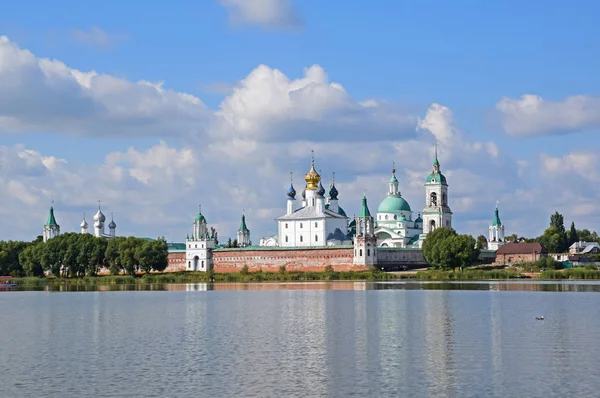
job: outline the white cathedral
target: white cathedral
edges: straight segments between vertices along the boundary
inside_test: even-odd
[[[315,169],[313,157],[310,171],[305,175],[306,186],[302,196],[301,206],[296,208],[296,192],[292,183],[287,193],[287,213],[277,218],[278,232],[276,236],[261,239],[260,246],[299,247],[317,247],[339,245],[353,245],[356,232],[357,219],[350,221],[338,202],[338,191],[333,180],[327,199],[319,174]],[[445,177],[440,170],[436,145],[435,157],[431,174],[427,177],[425,185],[426,205],[422,214],[413,219],[413,213],[409,204],[402,196],[399,190],[399,184],[393,168],[387,196],[379,203],[372,232],[376,238],[376,247],[387,247],[414,248],[421,247],[427,234],[440,226],[451,227],[452,213],[448,205],[448,185]],[[366,208],[366,197],[362,206]]]
[[[102,212],[99,203],[98,209],[93,218],[94,236],[109,239],[116,237],[116,230],[117,226],[111,212],[111,221],[108,225],[109,232],[105,233],[105,227],[106,217]],[[51,205],[47,221],[43,228],[43,241],[45,242],[54,237],[60,235],[60,227],[57,223],[55,218],[53,205],[52,207]],[[88,225],[84,212],[83,216],[83,220],[80,225],[80,234],[88,234]]]

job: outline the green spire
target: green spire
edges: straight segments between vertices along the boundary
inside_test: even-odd
[[[366,196],[363,196],[361,210],[359,218],[364,218],[371,217],[371,215],[367,205],[367,200]]]
[[[48,218],[46,223],[45,226],[58,226],[54,214],[54,210],[52,206],[51,205],[49,212]]]
[[[501,222],[499,216],[499,210],[497,204],[496,205],[495,213],[493,221],[492,226],[501,226]]]
[[[440,165],[438,158],[437,143],[437,139],[435,142],[435,153],[434,166],[435,166],[439,167]]]
[[[395,162],[393,162],[392,175],[389,182],[392,183],[398,183],[398,181],[395,175],[395,170],[396,172],[395,166]]]
[[[201,205],[199,205],[199,212],[195,219],[196,222],[201,222],[206,223],[206,220],[204,216],[202,215],[201,210]]]
[[[241,223],[240,225],[239,232],[249,232],[249,231],[246,225],[245,219],[245,215],[242,215]]]

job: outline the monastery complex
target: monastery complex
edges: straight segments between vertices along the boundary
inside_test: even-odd
[[[427,266],[420,250],[428,233],[441,226],[452,227],[452,212],[449,206],[448,184],[446,177],[442,174],[436,148],[432,169],[424,181],[425,208],[415,216],[409,204],[402,196],[394,168],[388,183],[388,193],[378,206],[375,214],[371,212],[367,199],[363,196],[359,215],[350,220],[338,200],[339,193],[333,180],[327,193],[324,188],[313,158],[309,170],[304,177],[305,185],[300,196],[291,182],[287,193],[286,212],[275,219],[278,231],[276,235],[260,239],[258,245],[253,245],[245,216],[242,217],[237,236],[237,247],[226,247],[217,244],[216,231],[208,226],[207,220],[200,209],[194,220],[192,235],[187,237],[184,243],[169,243],[169,271],[197,271],[236,272],[247,266],[249,270],[277,271],[282,267],[289,271],[319,271],[330,265],[337,271],[366,270],[374,268],[389,269],[400,266],[414,267]],[[489,228],[489,249],[495,252],[504,243],[504,225],[500,222],[498,207]],[[113,219],[108,226],[109,232],[105,233],[106,218],[99,205],[93,223],[95,236],[110,239],[116,237],[116,225]],[[44,242],[61,233],[52,206],[43,231]],[[79,233],[88,233],[88,224],[84,216]]]

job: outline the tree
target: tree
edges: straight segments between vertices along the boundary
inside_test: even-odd
[[[229,237],[226,245],[227,248],[231,248],[232,246],[232,239],[230,238]]]
[[[424,257],[426,261],[431,267],[436,268],[441,268],[444,260],[441,255],[438,244],[452,236],[457,235],[454,229],[446,227],[441,227],[436,229],[432,232],[428,234],[423,244],[422,251]]]
[[[476,248],[480,250],[487,250],[488,246],[488,242],[486,237],[483,235],[479,235],[477,238],[476,244]]]
[[[238,248],[239,246],[238,247],[238,243],[237,239],[234,239],[232,245],[233,248]]]
[[[122,271],[122,267],[120,259],[119,248],[120,243],[126,238],[121,237],[117,237],[112,239],[108,241],[104,256],[105,260],[109,267],[109,270],[112,275],[118,275]]]
[[[517,242],[519,238],[517,234],[514,233],[508,236],[505,236],[505,242]]]
[[[459,235],[451,228],[445,227],[441,227],[428,234],[422,249],[423,255],[428,264],[434,268],[441,269],[450,269],[454,270],[458,268],[462,269],[474,263],[477,259],[480,250],[475,248],[476,242],[474,238],[469,235]]]
[[[558,236],[558,240],[556,244],[554,252],[564,252],[568,247],[568,242],[564,225],[564,220],[563,215],[557,211],[551,216],[550,223],[550,228],[554,228]]]
[[[569,247],[574,243],[578,242],[579,240],[579,236],[577,230],[576,230],[574,222],[572,222],[571,225],[570,230],[568,234],[568,241]]]

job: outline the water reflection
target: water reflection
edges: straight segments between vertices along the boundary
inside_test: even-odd
[[[493,291],[535,291],[558,292],[600,292],[600,281],[529,281],[525,282],[505,281],[424,281],[374,282],[359,281],[311,282],[279,282],[257,283],[203,283],[181,284],[162,283],[134,284],[115,284],[101,285],[65,283],[56,285],[38,286],[19,286],[10,290],[0,291],[0,294],[21,291],[70,292],[102,292],[125,291],[186,291],[190,292],[209,291],[221,291],[242,290],[246,291],[295,290],[348,290],[352,291],[365,290],[470,290]]]

